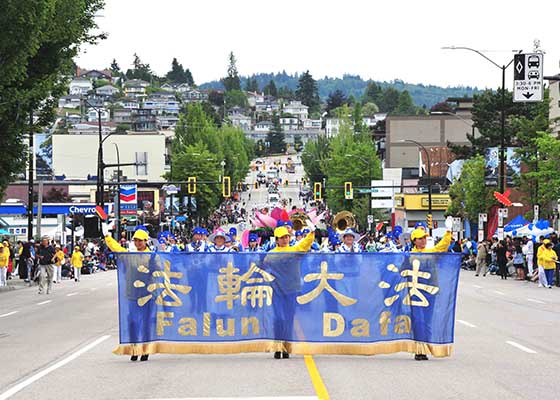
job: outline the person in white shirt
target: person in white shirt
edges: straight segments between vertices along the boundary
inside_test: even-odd
[[[341,246],[334,252],[341,253],[358,253],[362,252],[362,247],[356,242],[360,239],[360,235],[352,230],[353,229],[348,228],[339,235],[342,242]]]

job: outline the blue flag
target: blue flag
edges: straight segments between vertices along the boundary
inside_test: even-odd
[[[120,345],[114,352],[120,354],[185,353],[224,353],[286,351],[297,354],[377,354],[404,351],[439,356],[451,355],[454,334],[455,304],[461,255],[448,253],[362,253],[358,254],[284,253],[118,253]]]

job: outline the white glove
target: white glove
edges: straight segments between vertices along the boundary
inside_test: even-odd
[[[453,227],[453,218],[454,217],[448,216],[445,221],[445,226],[449,232],[450,231],[451,231]]]
[[[103,222],[101,226],[103,235],[105,237],[110,235],[109,227],[107,223]]]
[[[314,225],[309,219],[307,222],[307,226],[311,232],[314,232],[316,229],[315,223]]]

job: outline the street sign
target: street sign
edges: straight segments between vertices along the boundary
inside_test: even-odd
[[[484,230],[479,230],[478,233],[478,242],[482,242],[484,239]]]
[[[393,208],[394,206],[394,201],[391,199],[374,199],[372,200],[371,201],[371,208],[380,209],[389,208]]]
[[[389,193],[387,188],[362,188],[360,189],[355,189],[355,191],[361,194],[368,193],[375,193],[376,195],[377,196],[372,195],[372,197],[388,197],[392,195],[392,190],[390,195],[385,193]]]
[[[367,218],[367,222],[368,224],[372,224],[374,222],[374,218],[373,215],[368,215]]]
[[[376,198],[392,197],[394,192],[393,187],[393,181],[387,180],[371,180],[371,197]]]
[[[543,53],[528,53],[526,54],[516,54],[514,57],[514,93],[513,102],[539,102],[543,100],[544,87],[543,84]]]
[[[486,222],[487,222],[487,213],[479,213],[479,221]]]
[[[161,188],[165,190],[167,195],[177,194],[179,192],[180,188],[172,184],[168,184],[170,185],[165,185]]]
[[[536,223],[539,219],[539,205],[534,205],[534,212],[533,223]]]
[[[505,239],[504,238],[504,228],[502,227],[498,227],[497,230],[498,239],[501,240]]]

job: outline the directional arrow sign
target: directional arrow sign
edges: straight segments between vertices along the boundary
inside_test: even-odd
[[[514,57],[514,94],[513,98],[514,102],[538,102],[543,100],[544,87],[543,84],[543,53],[529,53],[527,54],[516,54]]]

